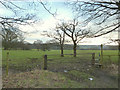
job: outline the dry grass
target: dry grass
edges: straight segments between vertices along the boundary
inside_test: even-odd
[[[56,88],[60,88],[61,86],[61,88],[70,87],[81,87],[80,84],[74,81],[72,81],[69,79],[58,73],[51,72],[46,70],[47,71],[41,70],[33,70],[35,71],[21,73],[17,74],[12,74],[6,77],[4,75],[3,80],[3,88],[54,88],[52,87]]]
[[[104,70],[108,72],[112,75],[118,76],[118,65],[116,64],[112,64],[114,63],[110,64],[109,66],[109,64],[104,67]]]

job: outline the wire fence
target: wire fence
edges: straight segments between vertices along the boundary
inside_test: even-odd
[[[4,58],[2,66],[3,70],[3,74],[7,73],[5,74],[8,75],[10,73],[14,73],[23,72],[30,71],[36,69],[47,69],[52,71],[56,71],[60,69],[63,70],[61,69],[66,67],[66,66],[70,68],[72,67],[73,69],[75,65],[78,65],[79,67],[79,63],[83,62],[83,61],[87,62],[86,61],[90,63],[88,64],[91,64],[91,60],[95,59],[95,56],[93,56],[93,53],[79,54],[77,54],[77,57],[73,57],[73,54],[64,54],[64,57],[61,57],[60,54],[54,54],[46,55],[47,57],[45,60],[45,55],[42,55],[38,57],[29,58],[31,57],[22,58],[22,57],[17,58],[17,56],[10,54],[12,53],[7,52],[6,54],[6,58]],[[46,59],[46,63],[45,65],[45,61]],[[14,57],[15,59],[12,58]]]
[[[78,70],[83,69],[84,66],[88,66],[88,68],[91,68],[93,66],[98,65],[98,66],[102,64],[102,65],[106,66],[105,65],[109,63],[110,64],[118,61],[118,55],[103,55],[103,58],[101,62],[101,57],[100,53],[81,53],[76,55],[76,57],[72,57],[75,55],[71,54],[64,54],[64,58],[63,56],[62,58],[60,54],[52,54],[44,55],[44,54],[40,56],[39,53],[35,56],[33,57],[29,57],[29,56],[25,58],[21,57],[21,55],[18,59],[17,57],[19,57],[11,54],[12,53],[7,52],[6,54],[6,58],[4,58],[2,66],[3,70],[3,74],[9,75],[7,74],[12,73],[14,73],[30,71],[36,69],[42,70],[41,69],[53,71],[58,72],[62,72],[66,70],[68,71],[69,70]],[[24,53],[24,54],[28,54],[26,53],[28,52]],[[12,58],[14,57],[15,59]]]
[[[75,57],[73,57],[73,54],[64,54],[64,57],[60,57],[60,55],[46,55],[44,57],[44,69],[46,70],[47,69],[51,71],[59,72],[63,72],[64,70],[68,70],[66,71],[71,70],[75,70],[76,69],[77,70],[82,69],[81,66],[82,64],[82,66],[87,65],[94,65],[95,61],[95,53],[86,53],[84,54],[77,54],[77,56]],[[54,56],[55,58],[52,57]]]

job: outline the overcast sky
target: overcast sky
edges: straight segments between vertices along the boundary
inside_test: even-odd
[[[56,1],[56,2],[53,0],[53,2],[51,2],[47,3],[47,8],[49,9],[51,6],[51,12],[53,13],[57,11],[57,15],[56,18],[55,18],[44,9],[42,5],[35,2],[36,3],[29,2],[30,0],[28,1],[14,1],[14,4],[18,5],[22,8],[27,9],[25,10],[18,10],[16,9],[18,17],[19,16],[23,16],[27,14],[27,13],[34,14],[37,16],[33,19],[39,20],[35,23],[31,25],[33,26],[27,25],[21,25],[19,26],[22,31],[25,31],[29,33],[30,34],[25,35],[25,41],[27,41],[31,43],[32,43],[36,40],[38,40],[38,39],[43,41],[44,42],[45,42],[50,39],[49,38],[41,35],[39,35],[43,32],[41,31],[51,30],[55,27],[58,22],[61,22],[58,20],[71,20],[73,16],[72,10],[71,7],[70,7],[65,4],[64,5],[64,0],[62,2]],[[89,39],[85,39],[78,44],[87,45],[98,45],[103,44],[107,42],[108,42],[109,38],[118,38],[118,34],[117,32],[115,33],[111,33],[107,35],[103,35],[105,36]],[[7,9],[1,5],[0,6],[0,16],[12,17],[16,17],[14,13],[11,10]],[[90,26],[95,28],[93,29],[98,29],[93,25],[92,21],[91,23],[89,23],[88,27]],[[110,43],[113,45],[116,43]],[[79,20],[82,21],[82,19]],[[69,37],[68,39],[70,39]]]

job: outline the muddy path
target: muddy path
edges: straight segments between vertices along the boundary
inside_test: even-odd
[[[53,64],[48,67],[48,71],[49,70],[53,72],[59,72],[65,75],[66,77],[72,79],[70,80],[74,80],[78,82],[79,83],[81,83],[85,85],[88,85],[88,88],[92,87],[93,88],[118,88],[118,77],[117,75],[113,75],[109,73],[111,71],[109,71],[104,70],[104,68],[102,69],[97,67],[99,66],[94,66],[94,68],[91,64],[91,62],[82,61],[81,59],[81,61],[76,63],[77,62],[73,63],[75,62],[69,63],[64,63],[54,64],[53,66]],[[77,71],[79,75],[79,72],[88,74],[89,75],[94,77],[93,80],[93,81],[88,80],[88,77],[85,78],[89,81],[87,81],[81,80],[81,79],[78,74],[78,76],[75,76],[68,72],[72,72],[73,71]],[[93,83],[95,84],[92,84]]]

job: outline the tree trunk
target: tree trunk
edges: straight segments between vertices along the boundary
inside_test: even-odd
[[[61,45],[61,57],[64,57],[63,50],[63,45]]]
[[[74,57],[76,57],[76,50],[77,44],[75,42],[73,47],[74,53]]]

